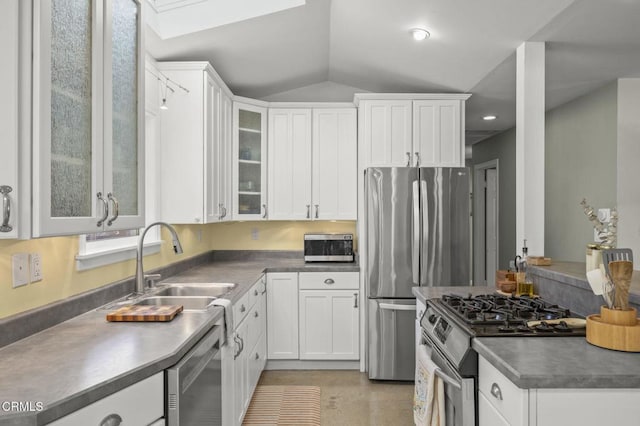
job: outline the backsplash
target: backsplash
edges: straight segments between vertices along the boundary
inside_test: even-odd
[[[76,271],[75,256],[78,252],[78,236],[73,236],[24,240],[0,240],[0,319],[35,308],[133,276],[135,272],[135,259],[84,271]],[[304,222],[265,221],[261,222],[235,222],[205,225],[175,225],[185,252],[178,256],[174,255],[170,242],[163,229],[164,242],[159,253],[145,257],[144,264],[146,270],[157,268],[183,260],[211,250],[302,250],[304,232],[312,232],[355,233],[356,221],[329,222],[325,221]],[[12,287],[12,272],[11,265],[12,255],[18,253],[40,253],[44,280],[14,289]]]

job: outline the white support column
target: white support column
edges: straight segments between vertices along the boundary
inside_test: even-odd
[[[517,48],[516,125],[516,245],[519,253],[525,238],[531,255],[544,255],[545,184],[545,42],[525,42]]]

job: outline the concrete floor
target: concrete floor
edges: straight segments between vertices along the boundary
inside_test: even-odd
[[[412,382],[400,382],[370,381],[366,374],[355,371],[309,370],[286,371],[264,370],[258,385],[296,385],[317,386],[321,387],[321,424],[329,426],[337,425],[354,426],[365,426],[369,425],[384,426],[394,426],[413,425],[413,418],[412,405],[414,388]]]

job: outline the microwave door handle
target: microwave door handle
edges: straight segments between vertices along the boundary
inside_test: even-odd
[[[418,190],[419,181],[414,179],[412,186],[412,252],[411,256],[412,274],[413,284],[420,285],[419,267],[420,261],[419,257],[420,239],[420,209],[419,188]]]

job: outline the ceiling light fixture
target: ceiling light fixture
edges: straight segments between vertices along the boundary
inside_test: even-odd
[[[497,118],[497,116],[495,115],[487,115],[482,117],[483,120],[488,121],[496,120]]]
[[[425,40],[425,39],[430,37],[430,33],[425,29],[421,28],[414,28],[410,30],[411,35],[415,39],[413,40],[420,41]]]

